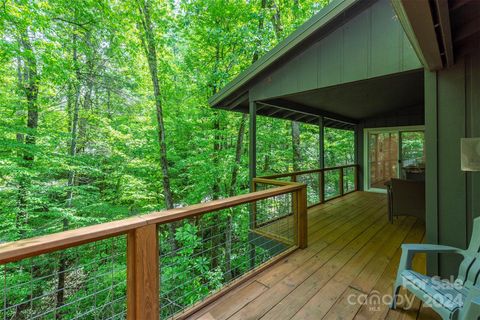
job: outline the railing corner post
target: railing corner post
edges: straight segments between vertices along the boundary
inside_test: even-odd
[[[157,226],[153,224],[137,228],[128,233],[127,242],[127,319],[132,320],[136,319],[155,320],[159,319],[159,314],[160,310],[159,303],[159,259]]]
[[[344,194],[344,168],[341,167],[339,170],[339,190],[340,196],[343,196]]]
[[[296,207],[297,213],[296,211],[297,220],[296,218],[297,226],[297,244],[300,249],[307,248],[308,244],[308,227],[307,204],[307,190],[306,185],[303,185],[301,189],[296,192]]]

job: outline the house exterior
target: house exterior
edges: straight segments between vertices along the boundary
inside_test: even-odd
[[[472,219],[480,213],[480,176],[475,173],[465,173],[460,170],[460,138],[480,136],[480,3],[476,1],[446,1],[386,0],[334,1],[228,84],[209,100],[214,108],[250,113],[250,177],[256,177],[256,115],[268,116],[338,128],[356,130],[356,158],[360,168],[359,172],[360,188],[367,188],[365,129],[392,127],[423,127],[425,132],[426,184],[426,242],[466,247],[471,231]],[[459,261],[452,257],[431,257],[427,260],[430,274],[454,275]]]
[[[2,277],[2,303],[0,314],[5,319],[59,319],[67,311],[78,319],[313,319],[387,319],[408,317],[437,319],[419,299],[404,309],[390,310],[388,303],[377,303],[391,294],[404,243],[426,242],[465,248],[470,240],[473,219],[480,215],[480,174],[461,171],[460,140],[466,137],[480,137],[480,1],[474,0],[335,0],[227,85],[209,100],[213,108],[249,113],[249,170],[253,192],[232,197],[18,241],[0,244],[0,273]],[[257,115],[319,125],[319,168],[298,172],[288,172],[266,177],[257,177],[256,141]],[[405,204],[424,193],[422,217],[401,217],[392,220],[396,192],[390,180],[400,173],[400,168],[423,179],[422,187],[405,199]],[[350,130],[355,133],[355,164],[324,168],[324,128]],[[455,256],[417,256],[411,264],[416,271],[445,276],[456,275],[459,262]],[[181,224],[189,226],[195,245],[176,243],[172,231]],[[405,158],[402,147],[411,135],[422,138],[414,158]],[[178,259],[206,261],[205,257],[215,257],[215,265],[204,264],[178,271],[175,267]],[[326,176],[337,176],[338,195],[326,198]]]

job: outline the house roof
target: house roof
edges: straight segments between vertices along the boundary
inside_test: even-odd
[[[318,116],[324,116],[326,126],[348,129],[367,119],[389,113],[397,109],[423,106],[423,67],[404,32],[389,0],[334,0],[301,26],[289,36],[230,82],[209,100],[210,105],[216,108],[249,113],[249,100],[257,101],[257,115],[259,115],[309,123],[318,123]]]
[[[473,50],[477,50],[480,46],[480,1],[473,0],[451,1],[443,0],[429,1],[392,0],[392,4],[407,35],[423,65],[427,68],[432,71],[450,67],[455,63],[455,59]]]
[[[334,0],[301,26],[298,29],[259,59],[223,88],[216,94],[209,99],[210,105],[217,107],[226,99],[232,100],[244,97],[244,87],[250,83],[256,80],[257,77],[277,63],[280,62],[295,51],[311,38],[321,29],[326,27],[333,22],[339,17],[344,15],[345,11],[354,5],[360,0]]]

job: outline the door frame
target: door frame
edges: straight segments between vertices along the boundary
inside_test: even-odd
[[[401,132],[408,132],[421,131],[425,132],[425,125],[418,125],[416,126],[403,126],[391,127],[369,128],[363,128],[363,158],[364,167],[363,165],[364,185],[364,190],[370,192],[386,193],[388,191],[386,189],[374,188],[370,188],[370,176],[369,147],[369,133],[382,133],[392,131],[398,133],[398,153],[400,161],[401,159],[401,143],[402,145],[401,136]]]

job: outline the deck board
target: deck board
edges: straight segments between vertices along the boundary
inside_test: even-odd
[[[386,198],[383,194],[356,192],[309,209],[309,245],[307,249],[297,251],[253,278],[195,314],[189,319],[243,319],[270,319],[274,320],[293,319],[397,319],[440,319],[416,299],[410,311],[392,311],[385,305],[352,303],[348,301],[360,296],[372,299],[376,295],[390,294],[401,253],[400,244],[405,243],[417,243],[423,241],[425,227],[423,222],[412,217],[402,217],[389,224],[387,220]],[[425,272],[425,256],[419,255],[414,260],[414,269]]]

